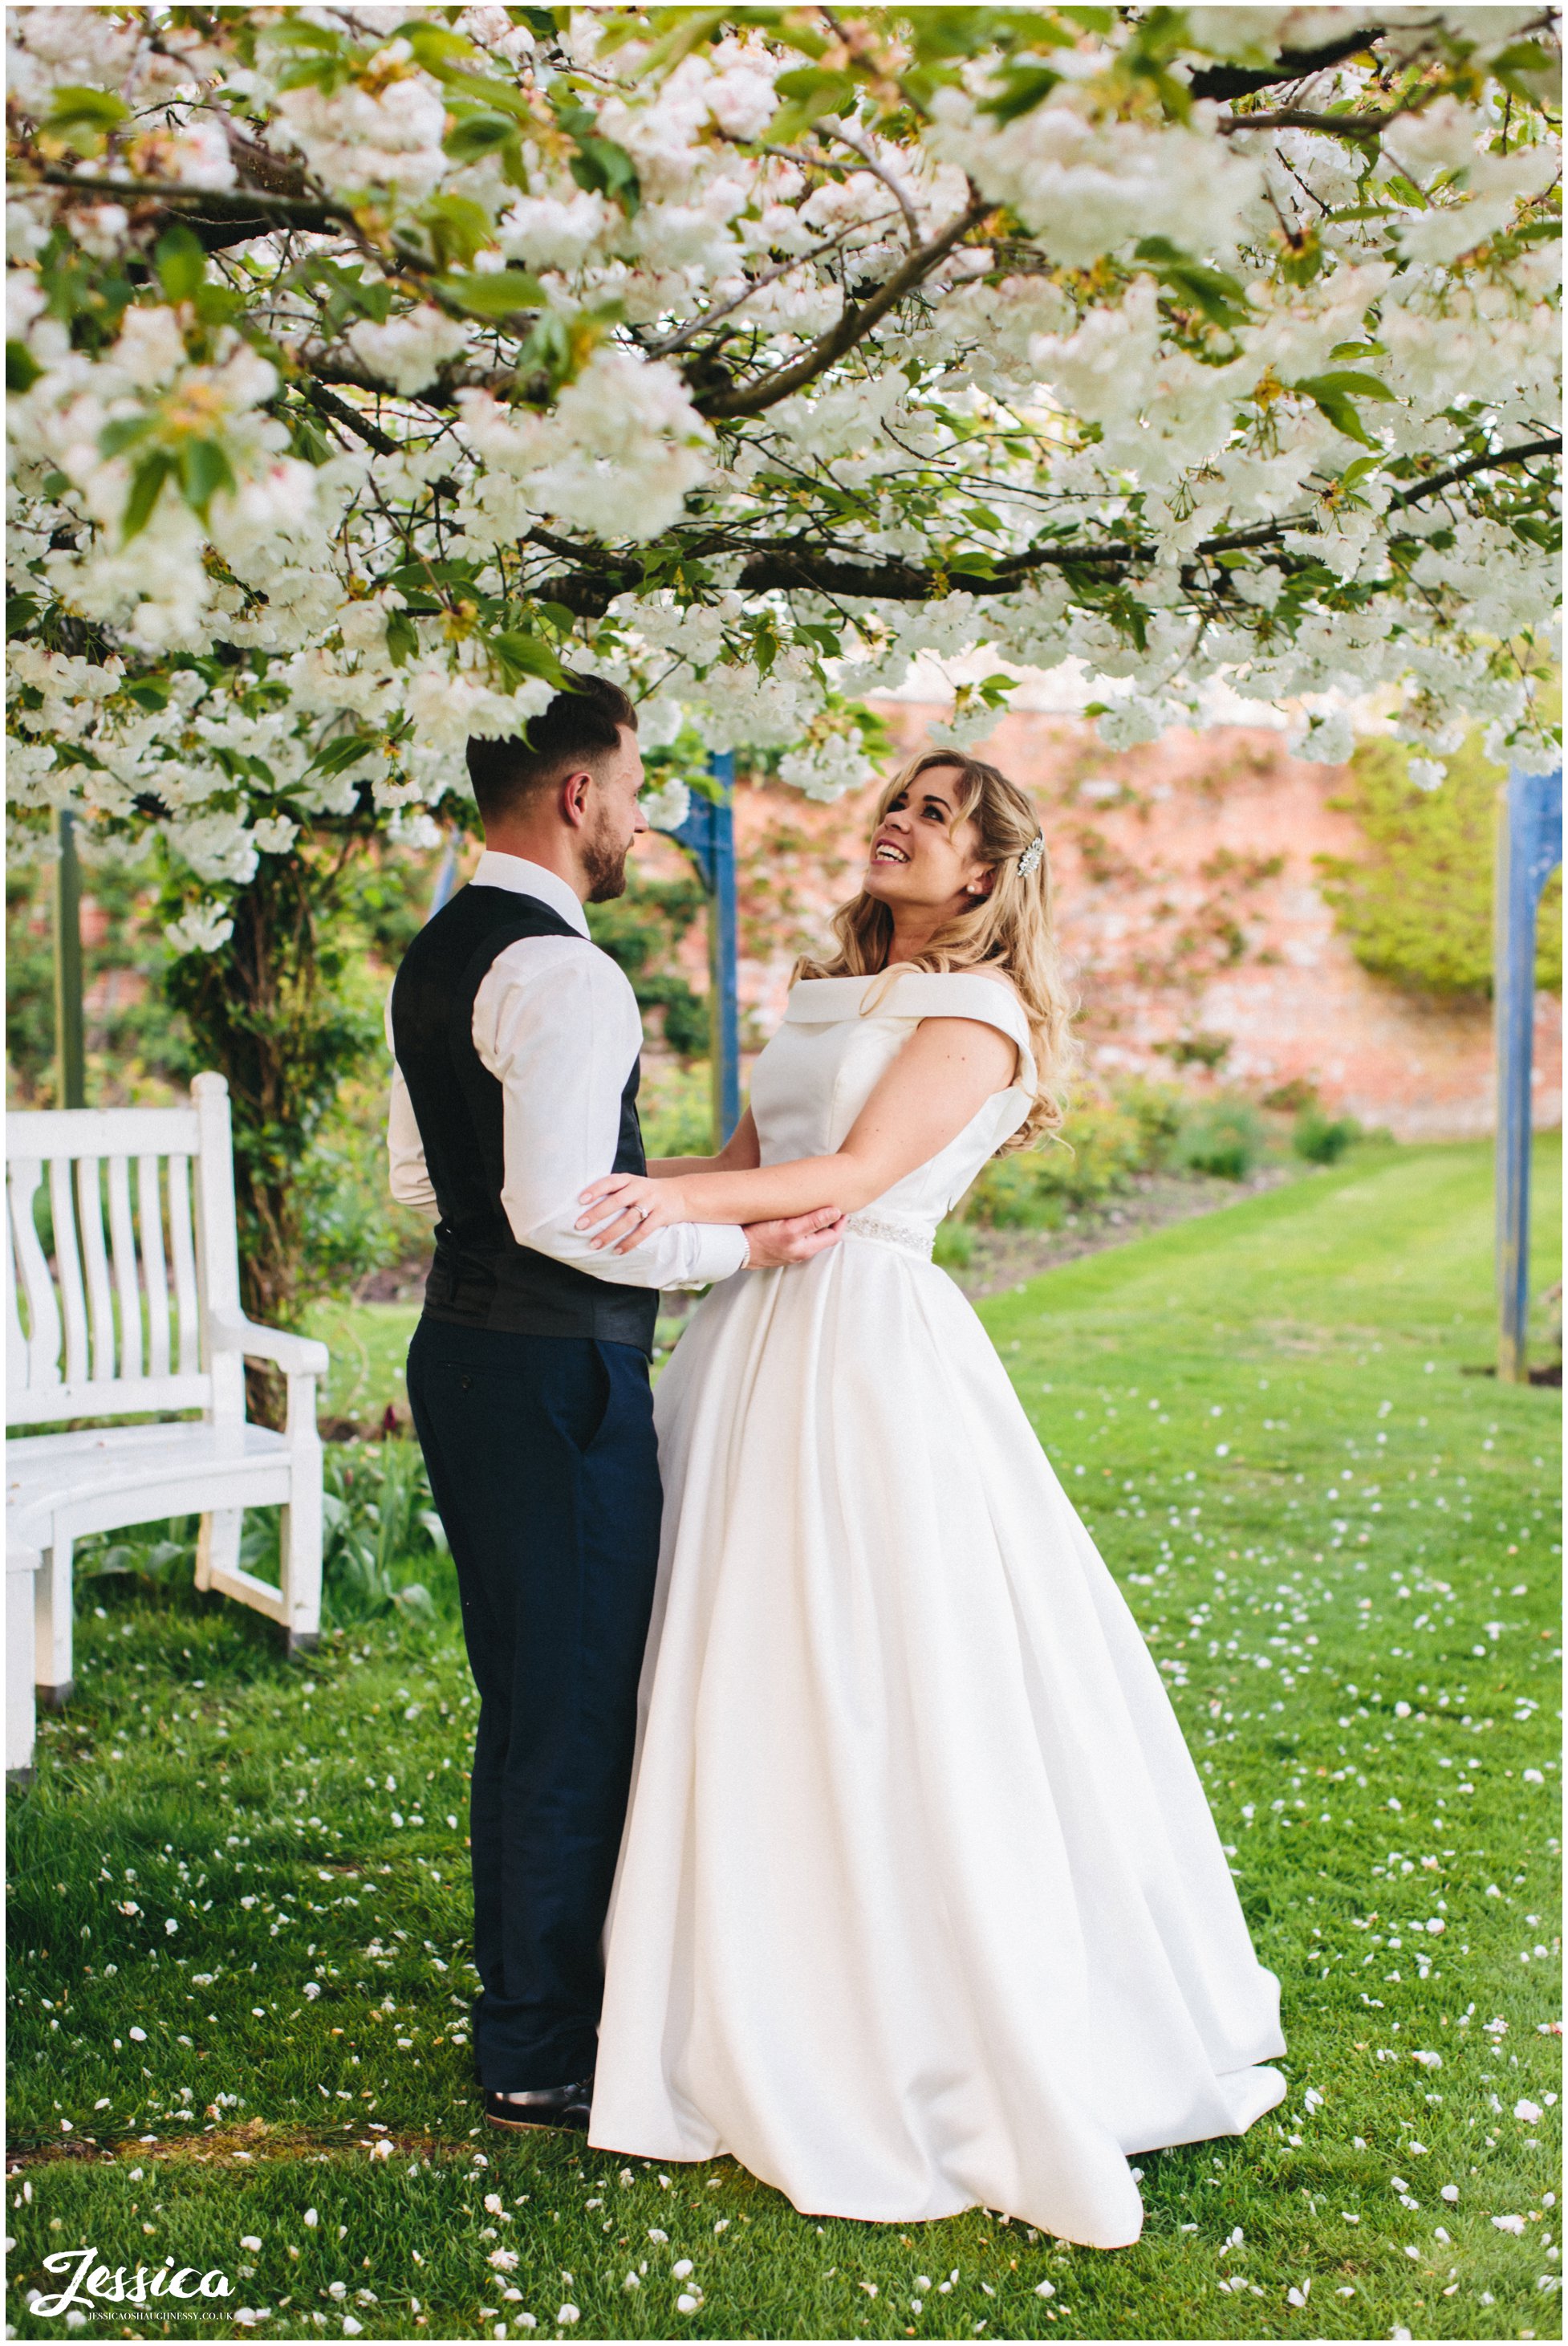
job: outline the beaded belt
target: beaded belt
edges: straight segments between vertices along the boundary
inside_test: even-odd
[[[929,1261],[933,1254],[934,1234],[917,1224],[871,1213],[852,1213],[847,1219],[847,1230],[852,1235],[917,1255]]]

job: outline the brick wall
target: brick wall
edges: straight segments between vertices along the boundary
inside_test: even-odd
[[[1138,1071],[1205,1087],[1217,1081],[1259,1094],[1299,1077],[1316,1083],[1328,1106],[1410,1139],[1478,1136],[1492,1127],[1492,1056],[1489,1005],[1417,997],[1364,973],[1337,933],[1317,883],[1313,857],[1357,852],[1356,826],[1328,805],[1343,776],[1289,758],[1274,731],[1237,728],[1169,736],[1131,752],[1106,753],[1084,720],[1044,710],[1008,715],[983,750],[1036,795],[1054,868],[1061,935],[1082,1005],[1081,1028],[1091,1065],[1107,1073]],[[741,786],[736,802],[741,882],[741,995],[747,1041],[758,1046],[779,1021],[795,954],[826,936],[826,914],[855,889],[873,792],[819,809],[782,786]],[[1538,1127],[1561,1123],[1561,1003],[1543,994],[1536,1010],[1535,1108]],[[902,750],[919,749],[938,710],[901,702],[883,709]],[[1213,1051],[1223,1037],[1230,1046],[1217,1073],[1172,1058],[1170,1046]],[[698,936],[690,939],[693,983],[705,984]]]

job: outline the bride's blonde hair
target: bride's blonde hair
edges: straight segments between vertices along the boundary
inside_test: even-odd
[[[872,823],[873,834],[893,801],[924,771],[941,769],[957,773],[959,815],[976,826],[978,856],[994,873],[991,892],[941,929],[910,967],[942,972],[999,970],[1010,978],[1025,1012],[1037,1073],[1037,1091],[1027,1119],[1006,1148],[1020,1148],[1054,1131],[1063,1120],[1063,1096],[1076,1053],[1070,1028],[1074,1005],[1063,978],[1053,915],[1051,872],[1036,808],[1024,791],[995,767],[958,751],[936,750],[918,755],[896,770],[878,799]],[[831,918],[838,948],[820,961],[801,959],[794,975],[805,978],[868,975],[884,971],[894,932],[891,913],[863,890]],[[1038,840],[1041,849],[1031,871],[1020,872],[1020,861]]]

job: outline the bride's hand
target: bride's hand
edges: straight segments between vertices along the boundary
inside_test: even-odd
[[[613,1174],[596,1180],[580,1194],[579,1201],[589,1209],[577,1218],[576,1229],[596,1230],[591,1244],[596,1250],[612,1250],[620,1254],[630,1253],[652,1230],[690,1219],[682,1207],[679,1181],[627,1174]]]

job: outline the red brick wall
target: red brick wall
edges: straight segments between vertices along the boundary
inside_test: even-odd
[[[1257,1094],[1298,1077],[1315,1082],[1328,1106],[1410,1139],[1477,1136],[1492,1127],[1492,1054],[1489,1006],[1415,997],[1363,972],[1338,934],[1317,882],[1313,857],[1357,851],[1356,826],[1328,805],[1343,775],[1291,759],[1267,729],[1174,734],[1128,753],[1106,753],[1083,720],[1040,711],[1007,716],[983,751],[1035,793],[1054,862],[1061,936],[1082,1004],[1081,1027],[1092,1067],[1171,1076],[1174,1063],[1155,1047],[1186,1036],[1231,1038],[1217,1080]],[[824,936],[827,913],[852,891],[866,836],[871,792],[820,809],[782,786],[741,786],[736,803],[741,877],[741,997],[748,1041],[758,1046],[779,1022],[795,953]],[[1543,994],[1536,1013],[1535,1119],[1542,1127],[1561,1122],[1561,1003]],[[895,703],[883,709],[902,749],[920,748],[937,710]],[[1215,1080],[1198,1066],[1181,1078],[1200,1086]],[[705,984],[693,936],[693,982]]]

